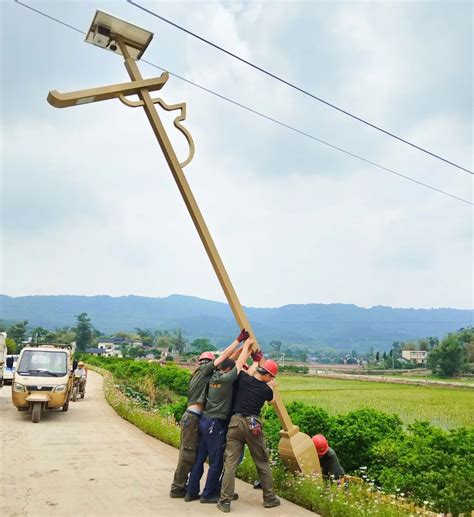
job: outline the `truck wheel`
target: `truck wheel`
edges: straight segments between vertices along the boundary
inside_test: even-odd
[[[72,396],[72,401],[75,402],[77,398],[77,395],[78,389],[76,385],[73,389]]]
[[[69,395],[66,399],[66,401],[62,407],[62,411],[65,412],[67,412],[69,407],[69,401],[70,403]]]
[[[32,421],[33,423],[37,423],[40,421],[41,415],[41,403],[37,402],[33,404],[32,413]]]

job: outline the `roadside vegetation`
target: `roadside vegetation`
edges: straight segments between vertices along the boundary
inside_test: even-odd
[[[474,428],[461,428],[445,431],[425,421],[416,421],[405,428],[399,416],[368,408],[354,410],[332,416],[323,408],[297,401],[286,405],[292,420],[304,432],[309,434],[324,433],[337,452],[347,472],[364,478],[366,483],[339,487],[338,483],[320,484],[313,479],[289,473],[280,462],[277,453],[279,423],[272,406],[264,410],[264,425],[269,447],[274,458],[275,484],[280,495],[325,516],[353,516],[372,515],[389,516],[415,514],[415,510],[403,509],[399,503],[412,501],[419,507],[426,507],[433,511],[467,512],[474,508],[474,497],[466,488],[474,485]],[[89,357],[83,357],[89,364],[107,370],[105,388],[107,399],[119,414],[151,435],[174,446],[179,444],[179,428],[176,424],[186,407],[186,393],[190,372],[174,365],[162,365],[124,359]],[[246,457],[239,470],[239,477],[252,482],[256,477],[251,461]],[[296,377],[279,377],[280,385]]]

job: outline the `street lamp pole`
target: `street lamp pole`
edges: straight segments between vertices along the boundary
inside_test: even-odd
[[[103,23],[110,23],[109,27],[99,27],[92,25],[87,40],[92,32],[109,39],[105,46],[103,38],[98,45],[123,55],[125,66],[132,82],[64,94],[54,91],[49,93],[48,102],[56,107],[65,107],[117,98],[126,105],[132,107],[143,107],[155,135],[209,258],[229,304],[239,328],[246,328],[254,337],[255,335],[235,291],[182,169],[192,160],[194,152],[194,144],[190,135],[180,122],[185,119],[185,104],[169,106],[160,99],[152,99],[149,91],[160,90],[169,78],[167,73],[162,74],[160,78],[143,80],[136,61],[142,54],[152,35],[136,57],[131,56],[130,51],[139,47],[117,31],[113,32],[112,28],[118,24],[126,31],[129,27],[144,31],[104,13],[97,11],[95,21],[100,13]],[[282,427],[279,451],[283,461],[293,470],[299,470],[306,474],[320,471],[319,459],[312,441],[308,435],[300,432],[298,427],[293,424],[284,405],[279,392],[275,389],[274,405]],[[175,119],[174,125],[183,133],[189,143],[189,155],[183,164],[179,162],[162,122],[155,107],[156,102],[167,111],[181,109],[181,115]],[[132,94],[138,95],[140,101],[131,101],[124,96]]]

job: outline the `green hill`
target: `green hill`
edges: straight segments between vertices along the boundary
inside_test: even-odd
[[[473,324],[474,311],[444,308],[440,309],[406,309],[378,306],[367,309],[348,304],[307,304],[303,305],[288,305],[276,308],[245,308],[246,312],[259,339],[263,345],[274,338],[282,341],[284,345],[299,344],[312,348],[316,346],[328,346],[344,350],[351,349],[366,351],[372,346],[380,350],[387,348],[394,341],[402,341],[430,336],[442,337],[449,332]],[[187,338],[208,337],[220,345],[227,343],[238,330],[228,304],[188,296],[174,295],[163,298],[154,298],[135,296],[112,297],[108,296],[35,296],[13,297],[0,294],[0,319],[9,321],[28,320],[30,326],[42,326],[51,329],[74,325],[76,313],[87,312],[96,328],[105,333],[112,333],[119,330],[130,331],[137,327],[155,329],[183,328]]]

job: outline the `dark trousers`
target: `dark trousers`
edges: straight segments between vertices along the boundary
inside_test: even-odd
[[[220,481],[223,465],[223,458],[226,439],[227,427],[227,421],[220,419],[214,419],[203,416],[200,421],[199,426],[199,443],[196,457],[196,461],[191,471],[188,484],[187,494],[191,496],[195,496],[199,494],[200,482],[204,469],[204,463],[209,456],[209,467],[206,481],[201,498],[208,499],[218,496],[220,491]]]
[[[199,434],[199,425],[200,415],[186,410],[180,422],[181,428],[181,436],[179,454],[178,464],[176,469],[171,487],[171,492],[178,494],[184,490],[188,481],[188,476],[195,461]]]
[[[241,459],[241,457],[246,443],[256,467],[263,491],[263,497],[265,501],[269,501],[275,498],[269,458],[263,434],[255,438],[249,428],[249,418],[238,415],[233,415],[229,424],[225,452],[225,457],[224,472],[220,497],[223,500],[232,501],[234,496],[236,471]]]

